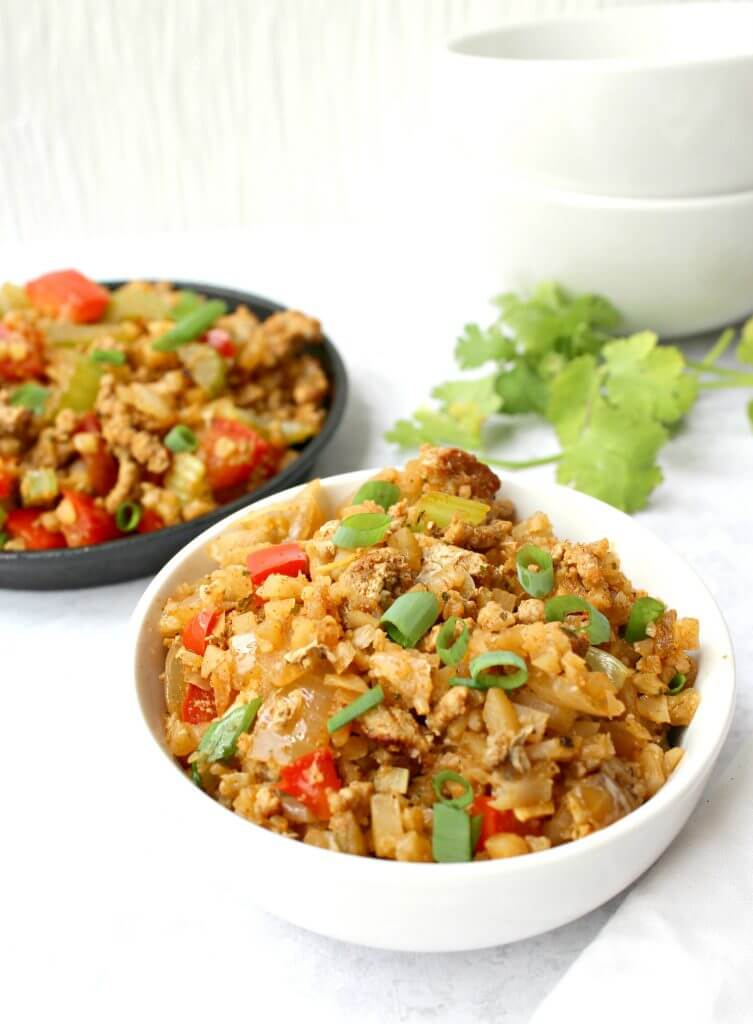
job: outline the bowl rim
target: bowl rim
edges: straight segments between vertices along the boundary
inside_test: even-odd
[[[100,544],[32,551],[0,552],[0,569],[11,561],[32,565],[38,570],[47,565],[64,561],[71,564],[71,569],[82,560],[95,553],[137,552],[155,542],[154,537],[165,538],[178,536],[181,531],[187,532],[203,522],[208,522],[222,510],[228,515],[242,510],[255,501],[276,494],[296,473],[296,460],[255,489],[192,520],[182,521],[152,533],[121,537]],[[321,431],[302,446],[300,452],[312,465],[321,452],[331,441],[343,418],[347,403],[349,386],[347,370],[341,354],[328,335],[323,334],[320,345],[326,354],[325,372],[332,388],[331,399]],[[291,308],[274,300],[240,289],[219,284],[164,278],[174,287],[224,299],[232,306],[246,305],[265,310],[265,316]],[[112,289],[136,280],[119,278],[100,281],[103,286]],[[150,283],[159,283],[157,279],[147,278]]]
[[[491,37],[504,37],[522,30],[534,31],[544,26],[602,25],[609,21],[644,21],[649,26],[655,17],[699,18],[705,13],[720,16],[733,10],[738,17],[743,12],[753,15],[753,4],[750,0],[713,2],[697,3],[653,3],[636,7],[611,8],[595,12],[516,20],[496,27],[469,33],[449,39],[444,51],[449,57],[470,62],[483,62],[488,66],[496,64],[507,67],[540,69],[556,67],[566,73],[580,74],[584,72],[626,73],[654,70],[685,69],[707,69],[717,66],[742,64],[753,60],[753,47],[748,53],[714,54],[708,56],[666,57],[587,57],[577,58],[493,56],[471,52],[469,48],[483,39]]]
[[[432,863],[429,872],[425,863],[400,862],[368,857],[344,856],[334,859],[333,852],[281,836],[249,821],[197,790],[151,730],[141,696],[138,644],[148,628],[149,615],[169,578],[193,553],[251,511],[292,498],[307,485],[301,484],[255,502],[253,508],[242,508],[209,527],[174,555],[147,586],[131,616],[128,629],[129,661],[135,689],[135,713],[153,741],[147,744],[156,769],[157,759],[172,771],[175,780],[184,784],[174,788],[175,799],[193,799],[196,809],[203,803],[205,811],[214,815],[219,827],[223,818],[230,828],[240,826],[251,841],[266,844],[271,857],[296,848],[312,867],[323,857],[322,868],[335,867],[339,873],[365,875],[376,884],[398,884],[402,877],[440,888],[452,882],[477,883],[502,873],[507,875],[547,869],[576,857],[594,854],[638,829],[649,828],[670,804],[678,804],[705,783],[728,734],[735,706],[735,657],[729,630],[716,598],[693,567],[667,543],[634,518],[597,499],[558,484],[513,482],[516,490],[533,492],[543,507],[555,508],[558,496],[598,509],[601,527],[609,527],[609,536],[618,550],[620,526],[633,530],[664,548],[670,558],[682,563],[697,587],[705,596],[718,617],[722,670],[726,675],[726,704],[721,704],[721,720],[715,734],[706,735],[703,750],[697,751],[689,770],[680,775],[673,773],[662,788],[643,804],[612,824],[588,836],[528,856],[468,863]],[[384,468],[378,467],[319,478],[325,494],[329,485],[347,484],[354,489]]]

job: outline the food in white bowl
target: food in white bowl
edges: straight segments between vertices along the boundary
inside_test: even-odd
[[[253,890],[262,906],[316,931],[367,944],[409,949],[461,949],[509,941],[561,924],[598,904],[634,879],[666,846],[691,811],[727,730],[733,687],[729,640],[714,601],[680,559],[625,517],[578,493],[506,485],[497,499],[495,476],[461,453],[431,449],[401,474],[379,474],[402,494],[384,510],[366,505],[325,526],[320,521],[348,503],[372,474],[351,474],[323,482],[320,501],[310,486],[232,518],[207,532],[167,565],[148,590],[135,614],[135,670],[142,709],[161,750],[189,762],[195,781],[240,813],[228,813],[174,769],[171,799],[194,802],[195,827],[213,828],[230,857],[247,859],[269,884]],[[607,534],[643,586],[700,615],[703,633],[698,676],[685,648],[694,645],[694,627],[662,612],[653,624],[634,614],[638,596],[620,573],[606,543],[589,548],[577,544]],[[558,622],[547,603],[568,593],[587,594],[604,609]],[[677,752],[672,751],[665,726],[687,697],[697,711]],[[406,588],[454,626],[436,626],[426,608],[398,615],[394,602]],[[479,838],[465,805],[471,789],[489,826],[496,811],[504,826]],[[512,678],[476,661],[488,649],[514,663]],[[273,568],[303,569],[302,555],[312,580],[275,573],[255,584],[248,580]],[[329,756],[291,774],[307,744]],[[184,722],[213,703],[220,725]],[[573,547],[554,540],[540,509],[552,510],[555,531],[576,541]],[[335,853],[334,849],[405,859],[403,863]],[[630,643],[621,635],[630,621],[646,638]],[[455,517],[443,525],[449,501],[429,494],[443,484]],[[280,639],[290,629],[301,631],[295,649]],[[395,491],[383,486],[370,493],[386,504]],[[438,860],[478,858],[472,863],[426,863],[435,853]],[[442,667],[436,640],[441,648],[456,664]],[[167,703],[162,683],[168,636]],[[299,545],[280,554],[269,542]],[[512,525],[510,500],[518,507],[518,525]],[[516,554],[534,540],[539,551]],[[353,712],[352,699],[373,705]],[[374,518],[348,523],[352,513]],[[197,590],[196,579],[215,571]]]
[[[482,161],[495,176],[517,175],[530,182],[579,192],[642,197],[693,197],[753,189],[753,142],[749,129],[753,114],[753,3],[706,3],[652,6],[517,24],[452,41],[443,62],[442,129],[470,162]]]

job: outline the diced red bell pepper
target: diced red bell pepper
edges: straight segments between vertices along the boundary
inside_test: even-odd
[[[236,355],[237,347],[230,334],[225,330],[221,328],[214,328],[206,333],[206,341],[212,347],[221,355],[226,358],[231,359]]]
[[[43,341],[38,332],[32,327],[25,328],[23,332],[12,330],[0,322],[0,339],[13,339],[14,345],[23,346],[25,350],[11,355],[0,355],[0,381],[21,381],[42,376],[44,369],[42,354]]]
[[[482,821],[476,850],[484,850],[487,839],[498,833],[514,833],[521,836],[530,835],[538,835],[540,831],[540,824],[535,818],[525,822],[519,821],[512,810],[505,810],[501,811],[490,805],[493,797],[481,795],[475,798],[470,810],[472,815],[481,815]]]
[[[45,312],[79,323],[95,322],[103,315],[110,298],[108,291],[76,270],[64,270],[44,275],[29,282],[25,287],[29,298],[34,305]]]
[[[86,469],[89,485],[93,493],[97,496],[106,496],[114,486],[118,476],[118,462],[109,449],[104,439],[100,436],[95,450],[91,452],[83,452],[81,456]]]
[[[204,609],[193,617],[186,625],[182,632],[182,642],[184,647],[195,654],[203,656],[206,650],[207,638],[211,632],[220,613],[214,609]]]
[[[327,796],[328,791],[340,789],[342,784],[336,770],[332,750],[328,747],[318,749],[303,755],[290,765],[281,769],[279,787],[281,791],[293,797],[303,804],[320,820],[327,820],[331,816]]]
[[[221,491],[244,484],[269,450],[269,444],[253,429],[238,421],[215,417],[212,421],[201,442],[201,454],[206,465],[208,482],[213,491]]]
[[[11,472],[0,467],[0,500],[7,499],[13,495],[16,485],[16,476]]]
[[[142,534],[154,532],[165,527],[164,521],[160,515],[152,509],[144,508],[142,511],[142,515],[137,528],[137,532]]]
[[[39,509],[28,508],[30,509],[15,509],[9,512],[2,528],[12,537],[23,540],[27,550],[45,550],[66,547],[66,539],[63,533],[47,529],[38,522],[41,513]]]
[[[309,570],[309,564],[307,556],[301,546],[293,541],[256,550],[247,556],[247,566],[253,583],[258,586],[272,574],[284,575],[294,577],[301,573],[308,576]]]
[[[205,690],[193,684],[188,684],[181,708],[181,717],[183,721],[192,724],[199,724],[209,722],[215,718],[217,713],[214,692],[210,690]]]
[[[91,433],[99,433],[101,430],[101,425],[98,417],[95,413],[90,411],[85,413],[80,417],[74,433],[84,432]]]
[[[90,496],[77,491],[63,491],[63,500],[58,507],[58,512],[62,530],[69,547],[80,547],[97,544],[112,540],[121,536],[113,517]]]

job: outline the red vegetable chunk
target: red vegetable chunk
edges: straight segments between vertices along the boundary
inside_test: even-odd
[[[472,815],[481,815],[482,823],[476,850],[483,850],[487,841],[490,837],[499,833],[514,833],[521,836],[530,835],[538,835],[540,831],[540,823],[536,820],[530,820],[526,822],[519,821],[512,810],[501,811],[491,806],[492,796],[476,796],[470,810]]]
[[[269,451],[269,445],[256,431],[239,422],[222,418],[214,418],[211,423],[201,442],[201,453],[207,468],[208,483],[214,492],[221,491],[244,484]]]
[[[137,528],[137,532],[143,534],[157,531],[165,527],[165,523],[161,516],[153,510],[148,508],[144,508]]]
[[[308,558],[300,545],[294,542],[289,542],[264,548],[254,552],[247,556],[247,566],[253,583],[258,586],[271,575],[276,574],[296,577],[300,572],[308,576],[309,568]]]
[[[237,351],[235,343],[228,332],[221,328],[213,328],[207,333],[206,338],[207,343],[217,351],[221,355],[226,358],[231,359],[235,356]]]
[[[216,716],[216,706],[213,690],[205,690],[193,684],[189,684],[181,707],[181,717],[183,721],[192,724],[199,724],[212,721]]]
[[[327,796],[328,791],[340,789],[342,784],[335,766],[333,754],[331,748],[322,748],[303,755],[290,765],[284,767],[281,772],[279,787],[281,791],[293,797],[303,804],[320,820],[327,820],[331,816]]]
[[[64,270],[44,275],[29,282],[25,288],[33,305],[47,313],[78,323],[96,322],[102,316],[109,301],[109,294],[106,289],[75,270]]]
[[[203,656],[206,650],[208,636],[211,632],[220,613],[213,609],[204,609],[192,618],[185,626],[182,633],[182,642],[184,647],[195,654]]]
[[[104,508],[96,504],[91,496],[76,491],[63,491],[63,500],[57,508],[63,534],[69,547],[80,547],[97,544],[112,540],[121,536],[114,519]]]
[[[48,530],[38,522],[41,513],[39,509],[16,509],[9,512],[5,521],[3,528],[11,537],[23,540],[27,550],[43,550],[66,547],[66,539],[63,533]]]

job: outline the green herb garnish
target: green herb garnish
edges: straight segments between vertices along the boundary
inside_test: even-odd
[[[375,686],[357,698],[328,719],[327,730],[331,734],[383,702],[384,694],[381,686]]]
[[[172,328],[152,343],[152,347],[158,351],[173,351],[190,342],[204,333],[227,311],[227,304],[220,300],[211,300],[201,304],[191,311],[180,317]]]
[[[436,645],[438,655],[443,664],[453,666],[458,664],[464,658],[470,639],[470,632],[466,623],[454,616],[450,616],[442,626],[437,636]],[[460,620],[461,628],[460,634],[455,640],[456,625]]]
[[[117,527],[121,532],[128,533],[135,531],[140,524],[143,512],[141,507],[137,502],[128,500],[121,503],[117,508],[115,514],[115,518]]]
[[[348,517],[341,522],[332,538],[332,543],[341,548],[349,550],[372,546],[380,542],[385,536],[392,521],[389,515],[377,513],[360,513]]]
[[[611,627],[608,619],[591,604],[575,595],[562,595],[548,600],[545,604],[545,615],[547,622],[557,621],[564,622],[567,616],[576,613],[586,613],[588,617],[588,624],[585,628],[590,643],[595,646],[608,641],[611,636]],[[579,632],[583,631],[581,627],[570,627]]]
[[[512,470],[556,462],[558,480],[631,513],[642,508],[663,477],[656,458],[703,390],[753,386],[753,375],[738,364],[753,364],[753,317],[743,328],[735,352],[738,368],[719,367],[716,362],[731,347],[736,332],[728,329],[699,363],[688,361],[678,347],[658,344],[657,334],[647,330],[622,339],[613,337],[621,319],[612,304],[597,295],[573,295],[549,281],[538,286],[530,296],[508,293],[495,300],[499,316],[488,329],[467,325],[456,346],[456,358],[461,370],[472,370],[493,363],[493,372],[480,378],[467,378],[442,384],[432,391],[436,407],[419,409],[410,419],[398,420],[386,438],[404,448],[414,448],[423,443],[454,444],[477,451],[483,460]],[[508,417],[535,414],[549,421],[560,443],[560,452],[522,460],[499,459],[485,454],[485,428],[492,417],[500,414]],[[746,411],[753,428],[753,400]]]
[[[670,681],[668,688],[668,694],[675,695],[682,691],[686,683],[687,679],[685,674],[678,672]]]
[[[352,499],[352,504],[357,505],[367,500],[373,501],[386,511],[400,499],[400,490],[396,485],[387,481],[373,480],[365,483],[361,486]]]
[[[472,660],[469,667],[472,678],[455,677],[450,680],[449,685],[454,686],[465,686],[472,689],[483,690],[494,688],[509,690],[518,688],[526,683],[528,678],[528,668],[524,659],[513,652],[504,650],[487,652],[478,656]],[[489,668],[511,666],[518,669],[513,673],[491,673]]]
[[[234,755],[239,737],[250,728],[262,703],[262,698],[260,697],[230,710],[221,718],[211,723],[203,735],[196,752],[196,760],[209,764],[226,760]]]
[[[516,556],[516,566],[518,579],[525,592],[536,598],[544,597],[552,591],[554,584],[554,574],[552,558],[548,552],[534,545],[529,544],[520,549]],[[536,565],[539,571],[535,572],[529,568],[531,564]]]
[[[661,617],[665,609],[664,604],[656,599],[649,597],[637,599],[631,609],[624,635],[626,642],[633,643],[645,639],[647,626]]]
[[[182,452],[192,452],[196,450],[198,446],[198,441],[194,432],[188,427],[182,424],[178,424],[170,430],[164,439],[165,446],[175,453]]]
[[[47,399],[50,393],[48,389],[31,382],[27,382],[15,389],[11,394],[9,400],[10,405],[26,408],[39,416],[43,413]]]
[[[119,350],[95,350],[91,352],[89,357],[92,362],[102,364],[108,364],[121,366],[125,364],[126,360],[125,353]]]

